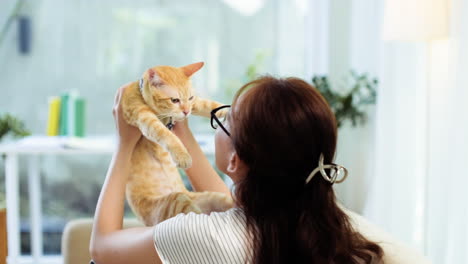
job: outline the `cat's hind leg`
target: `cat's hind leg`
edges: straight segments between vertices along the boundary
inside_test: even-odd
[[[191,192],[187,194],[195,204],[201,209],[202,213],[207,214],[214,212],[222,212],[231,208],[235,205],[231,196],[223,193],[213,192]]]
[[[180,192],[176,192],[154,199],[141,199],[144,201],[140,201],[135,209],[140,208],[152,208],[144,214],[141,210],[134,210],[135,213],[139,214],[139,216],[146,226],[152,226],[165,220],[175,216],[181,213],[187,213],[191,212],[198,213],[198,214],[203,212],[186,193]]]

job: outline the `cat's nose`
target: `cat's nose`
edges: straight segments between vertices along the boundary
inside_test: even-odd
[[[183,112],[186,117],[189,113],[189,111],[183,111]]]

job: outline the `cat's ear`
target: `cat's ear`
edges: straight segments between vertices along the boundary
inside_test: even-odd
[[[189,77],[190,77],[201,68],[203,67],[204,63],[205,62],[198,62],[196,63],[195,63],[181,67],[181,68],[186,76]]]
[[[152,85],[157,86],[162,85],[163,83],[161,79],[157,73],[152,68],[147,71],[147,76],[148,80]]]

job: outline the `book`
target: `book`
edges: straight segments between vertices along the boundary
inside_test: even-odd
[[[86,106],[84,98],[78,96],[77,93],[65,93],[60,97],[59,126],[59,130],[58,135],[62,136],[79,137],[85,137],[85,110]]]
[[[82,137],[86,136],[85,135],[85,111],[86,107],[85,100],[82,98],[77,98],[75,105],[75,136]]]
[[[68,135],[68,118],[69,94],[65,93],[61,95],[60,100],[60,106],[59,131],[59,135],[66,136]]]
[[[66,123],[67,128],[66,129],[66,134],[64,135],[70,136],[74,136],[75,128],[75,110],[76,93],[69,93],[68,96],[68,104]]]
[[[68,124],[68,135],[74,137],[85,137],[85,100],[82,98],[72,94],[69,98]]]
[[[57,96],[49,98],[49,103],[48,119],[47,128],[47,136],[56,136],[59,134],[60,110],[60,106],[61,102],[60,101],[60,97]]]

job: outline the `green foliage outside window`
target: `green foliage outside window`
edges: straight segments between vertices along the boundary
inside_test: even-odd
[[[315,75],[312,79],[312,85],[317,88],[327,101],[335,115],[338,128],[342,126],[348,120],[354,128],[359,125],[364,125],[368,118],[366,110],[367,106],[375,104],[377,95],[378,79],[369,77],[366,73],[361,74],[351,71],[350,75],[345,84],[337,87],[333,87],[332,83],[327,75]],[[225,92],[227,98],[232,98],[237,90],[244,84],[253,80],[261,74],[266,58],[270,55],[265,50],[257,53],[253,61],[247,67],[244,75],[241,79],[235,80],[231,80],[226,87]]]
[[[264,68],[265,60],[270,56],[268,51],[264,50],[257,52],[253,60],[247,67],[243,75],[239,79],[228,80],[225,86],[225,96],[228,100],[232,100],[235,94],[242,86],[251,81],[252,81],[258,77],[263,69]]]

